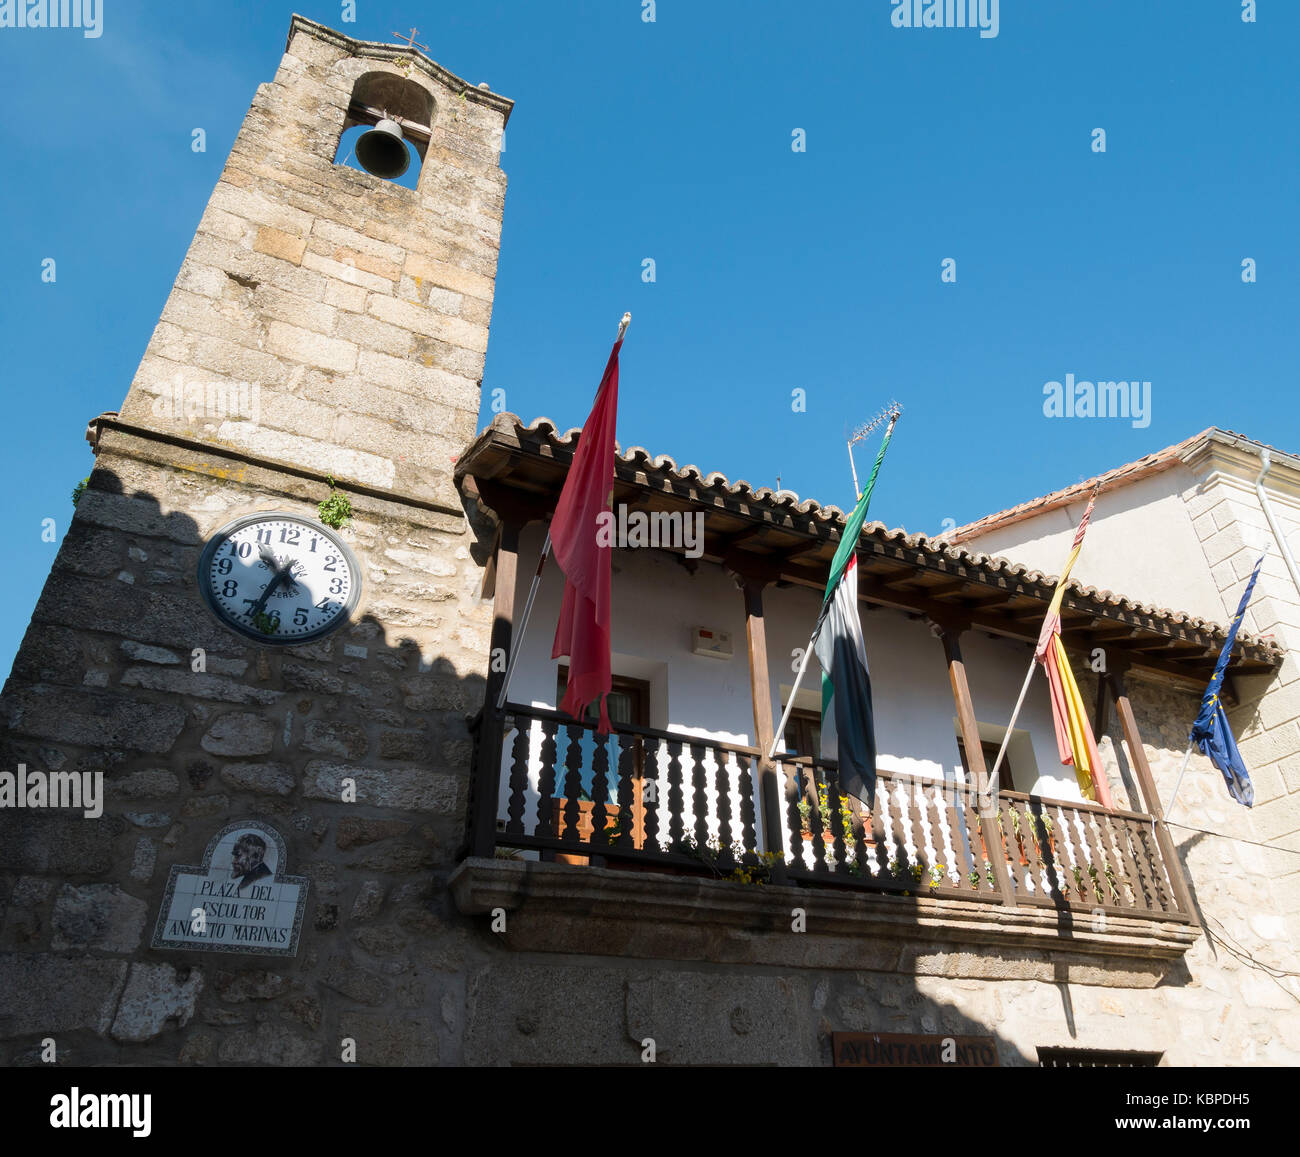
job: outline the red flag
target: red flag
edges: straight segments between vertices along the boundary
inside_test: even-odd
[[[599,697],[598,735],[610,731],[605,699],[612,687],[610,625],[611,545],[597,543],[598,517],[611,509],[614,464],[620,338],[613,346],[591,413],[582,429],[577,448],[550,527],[554,553],[567,580],[551,658],[570,657],[567,689],[559,709],[580,720],[588,704]]]

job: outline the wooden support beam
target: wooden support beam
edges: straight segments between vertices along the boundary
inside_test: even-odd
[[[1106,733],[1108,725],[1108,706],[1105,675],[1101,672],[1098,676],[1098,682],[1093,724],[1094,736],[1098,743]]]
[[[404,117],[353,101],[348,108],[348,116],[355,121],[373,124],[386,118],[395,122],[401,127],[404,135],[412,139],[427,143],[431,137],[430,127]]]
[[[475,477],[476,490],[483,504],[493,511],[502,523],[513,522],[519,530],[532,521],[543,521],[549,519],[554,510],[554,499],[548,495],[524,491],[512,485],[504,485],[491,479]]]
[[[718,549],[724,553],[765,532],[771,528],[761,523],[754,523],[749,526],[728,535],[718,540]]]
[[[774,727],[762,595],[763,579],[743,579],[742,589],[744,597],[750,681],[756,745],[759,749],[758,764],[759,791],[766,849],[770,851],[781,850],[784,840],[785,825],[782,818],[782,792],[776,765],[768,756],[774,736]],[[785,877],[784,862],[773,866],[773,882],[783,882]]]
[[[947,618],[931,619],[938,628],[944,647],[957,715],[968,767],[974,778],[979,805],[979,826],[1003,903],[1008,906],[1016,907],[1016,898],[1005,859],[1002,855],[1002,834],[997,822],[997,801],[988,796],[989,780],[978,725],[960,648],[960,637],[967,624]],[[977,871],[983,876],[983,865],[977,865]]]
[[[917,589],[926,596],[933,599],[942,598],[959,592],[970,585],[967,580],[958,578],[927,586],[919,585]]]
[[[1153,819],[1157,842],[1178,907],[1194,924],[1199,924],[1176,849],[1163,816],[1163,811],[1124,681],[1125,667],[1112,665],[1102,679],[1109,687],[1122,728],[1131,763],[1143,798],[1144,809]]]

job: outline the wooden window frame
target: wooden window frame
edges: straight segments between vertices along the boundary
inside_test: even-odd
[[[999,790],[1022,791],[1017,785],[1015,771],[1010,760],[1010,752],[1008,748],[999,771]],[[981,747],[985,758],[986,772],[991,773],[1001,747],[1001,742],[987,741],[981,740]],[[973,775],[968,763],[965,745],[961,736],[957,736],[956,741],[961,762],[968,786],[974,787]]]
[[[611,691],[626,694],[632,699],[635,706],[634,717],[631,722],[633,726],[650,727],[650,682],[628,676],[612,675]],[[557,667],[557,682],[555,702],[555,709],[559,711],[559,704],[562,700],[567,686],[569,666],[560,663]]]
[[[803,746],[812,747],[810,727],[815,726],[820,730],[822,722],[820,713],[806,709],[794,708],[790,713],[785,732],[782,737],[784,752],[789,755],[810,757],[815,760],[820,759],[820,743],[817,750],[802,750]],[[796,734],[795,750],[791,751],[789,745],[784,743],[785,735],[791,733],[792,727]]]
[[[629,695],[633,705],[631,725],[649,728],[650,682],[627,676],[612,675],[610,691]],[[631,832],[634,847],[640,849],[645,841],[644,767],[644,751],[639,754],[632,772],[633,797],[631,806],[633,823]],[[592,833],[594,803],[579,799],[578,831],[588,840]],[[563,835],[565,828],[564,812],[568,802],[566,797],[556,795],[552,800],[554,816],[554,833],[557,839]],[[589,856],[555,852],[543,854],[543,858],[574,865],[590,864]],[[556,703],[557,711],[567,688],[569,669],[568,664],[559,664],[557,668]],[[619,807],[612,798],[604,805],[617,811]],[[610,769],[613,774],[615,791],[617,783],[616,769]],[[617,725],[611,722],[613,730],[617,733]]]

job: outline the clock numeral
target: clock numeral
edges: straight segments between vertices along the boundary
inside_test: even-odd
[[[312,537],[310,545],[310,552],[315,553],[317,549],[317,546],[320,540],[316,537]]]
[[[340,560],[338,556],[329,556],[322,568],[325,572],[336,572],[336,565]]]
[[[329,590],[329,594],[339,594],[343,593],[344,587],[344,583],[342,577],[336,577],[330,581]]]
[[[324,611],[328,611],[335,606],[334,602],[328,598],[324,598],[316,605],[316,609]]]
[[[247,542],[236,543],[231,541],[231,552],[232,556],[236,555],[241,558],[247,558],[252,554],[253,548],[251,543]]]
[[[293,619],[294,625],[299,627],[307,625],[309,612],[306,608],[299,607],[295,609]]]
[[[233,598],[237,595],[238,587],[237,581],[233,579],[228,579],[223,583],[222,590],[222,596],[228,598]]]
[[[218,561],[216,567],[218,574],[223,575],[229,575],[233,568],[233,561],[229,558],[225,558]]]
[[[296,527],[282,527],[279,541],[283,544],[292,545],[298,545],[300,537],[300,529]]]
[[[272,540],[273,528],[269,527],[262,527],[257,530],[256,540],[258,544],[270,544]]]

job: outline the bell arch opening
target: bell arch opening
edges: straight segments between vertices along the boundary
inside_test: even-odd
[[[335,163],[365,171],[410,188],[415,188],[428,147],[435,110],[434,95],[414,81],[388,72],[372,71],[359,76],[354,86],[335,156]],[[400,129],[402,142],[412,164],[398,176],[375,171],[357,160],[357,142],[378,125],[390,133],[394,124]]]

